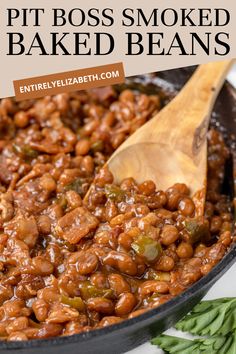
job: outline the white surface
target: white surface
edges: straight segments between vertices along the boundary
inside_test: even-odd
[[[222,297],[236,297],[236,287],[235,283],[236,275],[236,264],[234,264],[222,278],[218,280],[216,284],[213,286],[204,299],[214,299]],[[127,354],[161,354],[164,352],[155,346],[148,343],[146,343],[133,350],[126,353]],[[236,88],[236,64],[229,74],[228,79]],[[171,328],[164,333],[171,335],[175,335],[183,337],[187,337],[181,333]]]

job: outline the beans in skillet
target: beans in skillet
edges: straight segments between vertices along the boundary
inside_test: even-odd
[[[220,193],[224,175],[224,166],[229,154],[222,137],[216,130],[210,130],[208,136],[208,188],[205,215],[199,218],[188,186],[178,183],[161,192],[151,180],[138,185],[131,176],[119,185],[113,184],[113,176],[103,165],[116,148],[131,134],[155,114],[161,107],[161,98],[126,90],[119,94],[111,87],[85,91],[17,103],[12,99],[3,99],[0,103],[0,339],[11,341],[18,341],[68,335],[103,327],[134,317],[173,298],[210,271],[224,255],[233,240],[231,229],[233,221],[230,200]],[[86,205],[83,198],[95,176],[95,186]]]

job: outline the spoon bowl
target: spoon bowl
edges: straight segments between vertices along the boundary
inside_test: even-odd
[[[207,147],[206,136],[213,106],[233,61],[224,61],[220,62],[211,63],[200,65],[191,78],[176,97],[163,109],[148,122],[140,128],[123,143],[114,153],[107,162],[108,169],[113,173],[115,182],[120,183],[124,178],[133,177],[139,184],[145,180],[154,180],[158,189],[165,190],[176,182],[183,183],[191,187],[191,194],[197,207],[196,214],[203,215],[205,196],[207,168]],[[86,201],[90,192],[89,190],[85,199]]]

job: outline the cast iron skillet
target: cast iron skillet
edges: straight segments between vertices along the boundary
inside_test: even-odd
[[[61,337],[45,340],[37,340],[22,342],[0,342],[0,353],[5,354],[15,353],[34,354],[42,353],[47,354],[76,354],[96,354],[114,354],[123,353],[139,345],[165,330],[173,325],[199,302],[211,287],[230,267],[234,262],[236,258],[236,245],[234,245],[220,262],[216,265],[212,271],[180,295],[157,308],[147,312],[138,317],[123,322],[115,325],[81,334],[65,337]],[[232,147],[236,155],[236,145],[234,141],[236,133],[236,91],[227,83],[222,90],[217,102],[211,121],[213,126],[217,126],[227,138],[228,142]],[[171,96],[176,94],[193,72],[194,68],[185,68],[162,72],[157,76],[145,76],[127,80],[128,85],[137,85],[145,83],[145,91],[155,92],[158,86],[163,88]],[[229,167],[226,182],[227,191],[231,190],[229,181],[233,181],[232,168]]]

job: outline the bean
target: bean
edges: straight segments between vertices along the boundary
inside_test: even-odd
[[[140,229],[137,227],[132,227],[128,230],[130,231],[126,231],[128,232],[126,233],[134,239],[138,236],[140,235]]]
[[[225,250],[225,245],[220,242],[217,243],[212,245],[208,250],[208,257],[207,255],[208,260],[216,263],[218,261],[223,257]]]
[[[49,244],[46,250],[46,254],[50,263],[54,265],[54,266],[58,266],[62,263],[64,258],[61,248],[60,249],[59,245],[55,244],[51,243],[53,244]]]
[[[166,209],[158,209],[156,213],[159,218],[164,219],[172,219],[172,212]]]
[[[191,258],[193,255],[193,248],[191,244],[185,242],[181,242],[179,246],[177,248],[176,252],[179,258]]]
[[[221,242],[224,246],[228,247],[231,243],[232,241],[232,237],[230,231],[226,231],[224,232],[220,235],[219,242]]]
[[[65,329],[63,334],[65,335],[69,335],[78,334],[83,330],[83,326],[79,323],[74,321],[71,321],[66,324]]]
[[[110,225],[113,226],[119,225],[123,224],[123,223],[125,220],[125,216],[124,214],[120,214],[116,216],[110,220]]]
[[[87,155],[90,149],[90,143],[88,139],[83,139],[79,140],[75,147],[75,151],[77,156],[80,155]]]
[[[40,178],[40,187],[44,190],[49,191],[47,192],[52,192],[56,190],[57,186],[55,181],[49,174],[45,174],[44,176]]]
[[[137,275],[138,277],[142,276],[146,269],[146,265],[144,260],[143,257],[140,256],[136,254],[134,256],[134,260],[137,266]]]
[[[112,147],[115,149],[117,149],[122,143],[125,139],[126,137],[124,133],[116,133],[118,134],[114,134],[112,141]]]
[[[125,274],[132,275],[136,275],[137,273],[137,267],[135,263],[132,259],[128,254],[115,251],[110,251],[107,256],[103,259],[103,263],[106,265],[108,265],[117,269],[121,272]]]
[[[111,184],[113,181],[113,176],[109,170],[107,169],[109,168],[102,168],[97,176],[96,176],[95,180],[95,184],[99,186],[99,187],[103,187],[107,184]]]
[[[146,309],[140,309],[138,310],[137,310],[131,313],[128,317],[130,319],[131,319],[140,315],[146,312]]]
[[[104,314],[109,315],[113,314],[114,310],[114,306],[112,301],[108,299],[102,297],[98,297],[96,298],[92,298],[87,301],[87,306],[90,311],[96,311],[96,312]]]
[[[136,300],[135,296],[131,293],[126,292],[120,296],[115,306],[115,311],[116,315],[121,317],[126,315],[130,313],[133,309],[136,304]]]
[[[36,274],[44,276],[52,274],[54,269],[53,265],[47,260],[41,256],[37,256],[32,259],[32,265],[36,273]]]
[[[113,123],[114,125],[115,120],[115,116],[113,112],[109,112],[106,114],[105,115],[103,119],[103,126],[107,128],[108,127],[112,127]]]
[[[162,271],[167,272],[171,271],[173,269],[175,265],[175,263],[173,258],[166,255],[162,255],[159,260],[155,266],[155,269]]]
[[[209,273],[212,269],[214,265],[215,264],[209,263],[208,263],[204,265],[200,268],[202,275],[205,275]]]
[[[200,244],[195,248],[194,252],[194,256],[197,257],[203,257],[205,255],[207,248],[204,244]]]
[[[10,300],[5,302],[3,305],[4,311],[7,318],[16,317],[20,316],[22,313],[22,309],[24,308],[25,304],[25,303],[23,300],[19,299],[13,299],[15,300]]]
[[[19,331],[14,331],[16,332],[12,332],[8,337],[7,340],[10,341],[24,341],[28,339],[28,337],[26,336],[27,335]]]
[[[172,192],[174,193],[168,194],[167,208],[172,211],[177,210],[178,206],[182,196],[181,195],[181,194],[177,192]]]
[[[153,308],[160,306],[162,304],[163,304],[171,299],[173,297],[170,295],[163,295],[156,300],[152,302],[151,301],[150,307]]]
[[[101,247],[101,246],[97,244],[93,244],[90,250],[91,250],[91,252],[95,254],[98,258],[100,261],[101,262],[102,262],[104,257],[108,254],[111,249],[110,247],[104,247],[106,246]]]
[[[34,337],[34,339],[38,338],[40,339],[58,336],[60,335],[62,331],[62,327],[60,324],[52,323],[45,323],[39,330],[35,331],[34,330],[36,329],[32,328],[29,328],[24,331],[28,338],[30,338],[30,331],[31,329],[32,340]],[[32,331],[33,329],[33,333]]]
[[[167,194],[163,191],[159,191],[156,193],[156,197],[157,197],[159,202],[162,207],[164,207],[166,205],[168,198],[167,199]]]
[[[156,186],[154,182],[150,180],[146,181],[139,185],[138,188],[141,193],[147,196],[149,196],[153,194],[154,194],[155,190],[156,190]]]
[[[39,299],[43,299],[46,303],[53,303],[59,301],[60,297],[60,295],[56,289],[48,287],[48,288],[46,287],[38,291],[37,295]]]
[[[17,331],[22,331],[26,328],[28,327],[29,321],[27,317],[25,317],[21,316],[11,322],[10,323],[6,328],[7,333],[10,334]]]
[[[166,191],[169,193],[180,193],[180,194],[188,196],[190,193],[190,191],[186,184],[180,183],[176,183]]]
[[[100,289],[108,288],[109,286],[107,276],[105,274],[97,272],[97,273],[92,274],[90,278],[91,283],[97,288]]]
[[[37,223],[39,233],[46,235],[50,233],[51,229],[51,219],[46,215],[42,215],[40,216],[39,217]]]
[[[98,265],[98,257],[94,254],[88,251],[84,252],[80,252],[72,254],[73,255],[69,258],[69,262],[70,264],[74,263],[79,274],[84,275],[92,273],[95,271]]]
[[[29,123],[29,117],[27,113],[23,111],[21,111],[17,112],[14,116],[14,122],[17,127],[22,128],[26,127]]]
[[[161,243],[165,245],[166,246],[168,246],[173,243],[177,241],[179,237],[179,233],[177,228],[175,226],[171,225],[165,225],[161,233]]]
[[[112,273],[108,275],[108,279],[110,286],[110,287],[114,292],[114,293],[117,297],[121,294],[126,292],[130,292],[130,286],[126,280],[119,274]]]
[[[104,327],[118,323],[122,321],[122,318],[114,316],[105,316],[99,323],[99,327]]]
[[[157,223],[159,219],[156,215],[155,213],[151,212],[149,213],[143,217],[142,217],[140,221],[141,221],[144,226],[150,226],[148,225],[156,226]]]
[[[138,291],[141,298],[144,298],[154,293],[159,293],[164,294],[169,292],[169,287],[167,283],[162,281],[149,280],[142,283],[139,287]]]
[[[3,98],[0,103],[1,113],[2,111],[3,115],[7,115],[9,113],[13,113],[14,111],[14,106],[13,101],[9,98]]]
[[[191,199],[187,197],[183,198],[179,201],[178,208],[184,216],[188,216],[190,217],[194,215],[195,207],[194,203],[193,203],[192,199]]]
[[[34,216],[30,216],[29,218],[19,217],[16,224],[15,229],[16,235],[18,239],[23,241],[18,241],[18,247],[27,249],[27,245],[31,248],[34,246],[37,240],[38,236],[38,231],[36,222]]]
[[[95,206],[99,205],[100,203],[100,205],[105,203],[106,199],[105,193],[101,191],[95,191],[95,192],[89,195],[90,203],[94,205]],[[105,209],[104,207],[100,207],[100,210],[104,210],[103,214],[104,213],[105,215]]]
[[[120,188],[125,191],[130,191],[136,188],[137,186],[136,182],[135,181],[131,176],[130,178],[128,178],[124,179],[121,183]]]
[[[113,202],[109,200],[108,201],[106,204],[106,210],[105,212],[106,220],[108,220],[108,221],[112,219],[118,214],[118,210],[114,202]]]
[[[82,133],[81,135],[84,137],[89,137],[98,126],[99,125],[99,121],[97,120],[91,120],[91,121],[84,125],[84,126],[81,131]]]
[[[43,322],[46,320],[48,314],[49,308],[48,303],[46,302],[42,299],[37,299],[37,300],[33,302],[32,307],[33,310],[36,318],[37,318],[38,321]]]
[[[71,320],[77,320],[79,316],[79,314],[77,310],[73,308],[59,304],[54,305],[52,308],[49,312],[49,314],[46,320],[47,323],[50,324],[58,324],[70,321]]]
[[[70,209],[74,209],[78,207],[82,206],[82,200],[80,196],[76,191],[71,190],[67,191],[65,197],[66,195],[67,205]]]
[[[95,242],[102,245],[106,245],[109,246],[111,239],[110,232],[106,230],[101,230],[103,231],[99,231],[95,234],[94,239]]]
[[[197,270],[202,264],[202,259],[198,257],[194,257],[196,258],[192,258],[188,260],[187,260],[186,264],[191,267],[196,269]]]
[[[133,241],[133,237],[129,234],[125,233],[121,233],[118,238],[118,244],[124,248],[124,249],[129,250],[131,249],[131,245]]]
[[[61,293],[68,295],[70,297],[76,297],[78,294],[78,285],[77,281],[84,280],[84,277],[82,276],[78,275],[78,274],[73,267],[71,271],[70,269],[71,274],[69,275],[63,272],[58,281],[58,288],[59,288]],[[55,294],[54,296],[55,300],[57,296],[60,298],[59,294]],[[76,282],[75,279],[77,280]]]

